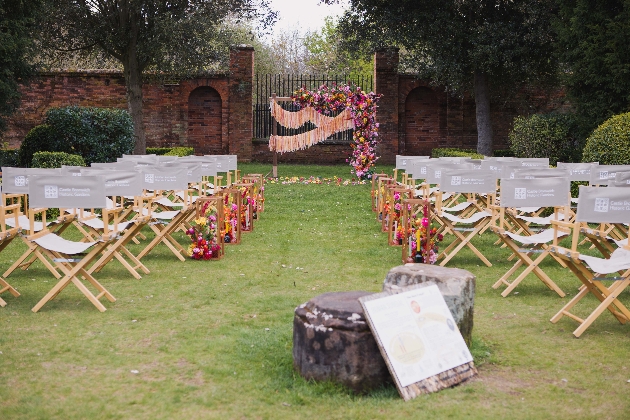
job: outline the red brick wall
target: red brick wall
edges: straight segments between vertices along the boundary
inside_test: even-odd
[[[143,89],[144,122],[147,138],[147,147],[190,145],[196,147],[196,153],[215,154],[227,153],[238,154],[241,160],[251,160],[252,115],[253,47],[239,46],[230,50],[230,74],[206,76],[175,82],[171,84],[145,83]],[[71,72],[43,73],[29,85],[22,87],[22,102],[20,108],[8,122],[8,129],[1,140],[8,142],[10,147],[19,147],[24,137],[32,127],[42,123],[47,109],[72,105],[104,107],[127,108],[123,73],[114,71],[81,71]],[[198,119],[200,111],[205,115],[203,123]],[[194,120],[189,127],[189,118]]]
[[[256,160],[271,163],[272,157],[265,142],[253,141],[253,85],[254,51],[251,46],[237,46],[230,49],[230,70],[228,75],[204,76],[167,85],[147,82],[143,87],[144,103],[144,120],[148,146],[168,146],[193,145],[197,154],[237,154],[240,161]],[[377,113],[381,143],[377,149],[383,163],[393,163],[397,154],[428,155],[434,147],[454,147],[475,149],[477,139],[474,101],[469,97],[461,97],[449,94],[444,87],[432,86],[426,81],[398,73],[398,50],[384,49],[375,52],[374,73],[375,91],[382,95]],[[47,108],[73,105],[126,108],[124,79],[120,72],[85,71],[42,74],[38,80],[22,88],[22,105],[9,122],[9,128],[2,139],[12,147],[18,147],[26,134],[33,126],[42,123]],[[516,97],[503,103],[492,103],[495,150],[507,148],[507,136],[515,116],[548,111],[566,106],[562,93],[524,90]],[[351,152],[349,144],[322,144],[303,151],[287,153],[279,157],[279,161],[318,164],[344,163]]]

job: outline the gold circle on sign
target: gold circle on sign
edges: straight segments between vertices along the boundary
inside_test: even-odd
[[[414,364],[420,361],[423,357],[425,353],[424,345],[420,337],[412,333],[401,333],[393,337],[390,342],[389,351],[390,355],[399,362],[405,364]]]

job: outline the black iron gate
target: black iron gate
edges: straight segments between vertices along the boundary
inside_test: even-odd
[[[279,97],[289,97],[296,90],[303,86],[310,90],[314,90],[324,84],[330,85],[334,83],[338,85],[348,83],[361,87],[364,91],[369,92],[373,90],[373,79],[371,75],[360,76],[302,75],[264,74],[256,74],[255,79],[253,119],[254,125],[254,139],[268,139],[272,131],[272,119],[269,107],[269,99],[274,92]],[[352,131],[348,130],[336,134],[328,138],[324,143],[348,143],[352,141]],[[278,135],[293,135],[314,129],[312,124],[308,123],[298,129],[288,129],[278,125]],[[284,109],[297,111],[297,107],[291,102],[280,102]]]

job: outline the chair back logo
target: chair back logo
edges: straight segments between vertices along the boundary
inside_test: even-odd
[[[526,188],[515,188],[514,199],[522,200],[526,199],[527,193],[527,192]]]
[[[47,199],[54,199],[58,198],[58,187],[55,185],[45,185],[44,188],[44,197]]]
[[[15,179],[15,186],[22,187],[28,185],[28,181],[26,176],[16,176]]]
[[[154,174],[145,174],[145,182],[148,183],[154,183]]]
[[[597,212],[608,212],[609,210],[609,198],[596,198],[595,201],[594,211]]]
[[[441,179],[441,170],[435,170],[434,175],[435,178],[437,179]]]
[[[461,185],[461,176],[453,176],[451,179],[451,185],[455,185],[457,186]]]
[[[427,172],[427,170],[426,165],[425,167],[421,167],[420,173],[422,174],[426,174]]]
[[[608,179],[608,171],[599,171],[599,179]]]

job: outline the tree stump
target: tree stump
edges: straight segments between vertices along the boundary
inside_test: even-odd
[[[415,284],[432,283],[437,285],[466,343],[470,349],[472,337],[475,289],[476,279],[474,275],[468,271],[455,268],[448,268],[435,265],[411,263],[395,267],[388,272],[383,285],[383,291],[389,291]]]
[[[365,392],[387,382],[391,382],[391,377],[374,338],[365,320],[363,310],[357,298],[371,293],[362,291],[327,293],[317,296],[296,308],[294,317],[293,348],[294,367],[304,378],[319,381],[329,380],[340,383],[357,392]]]

